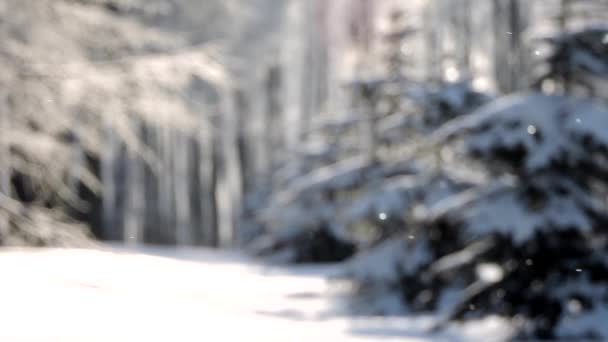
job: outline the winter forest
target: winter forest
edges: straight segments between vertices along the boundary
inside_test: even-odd
[[[608,340],[608,1],[595,0],[0,0],[0,269],[2,276],[0,320],[26,327],[38,318],[44,331],[30,334],[16,328],[0,333],[1,338],[100,340],[148,340],[292,341],[294,333],[306,341],[451,340]],[[157,304],[158,317],[144,309],[142,290]],[[65,318],[80,321],[81,331],[57,323]],[[34,303],[42,307],[33,319],[23,308]],[[109,314],[120,331],[101,324]],[[72,313],[85,304],[89,320]],[[231,325],[251,334],[238,335]]]

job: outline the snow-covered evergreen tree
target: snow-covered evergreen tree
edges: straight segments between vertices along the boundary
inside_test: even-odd
[[[405,225],[410,235],[402,237],[399,245],[391,244],[392,251],[387,254],[385,246],[356,259],[352,275],[360,281],[362,293],[375,288],[400,288],[402,298],[411,310],[438,310],[445,313],[446,321],[495,314],[516,318],[521,338],[605,338],[606,331],[598,324],[608,305],[605,288],[608,277],[606,224],[608,219],[605,202],[607,193],[608,109],[603,98],[594,97],[578,98],[570,86],[561,95],[536,92],[521,93],[498,99],[463,117],[450,121],[434,132],[427,144],[456,155],[457,162],[444,164],[441,169],[448,175],[457,173],[464,159],[469,171],[477,164],[484,176],[472,186],[432,203],[425,203],[412,212],[412,217]],[[560,67],[556,66],[558,53],[549,56],[546,62],[556,71],[568,68],[606,81],[603,62],[608,59],[602,41],[607,32],[595,28],[579,32],[562,34],[562,41],[578,41],[579,45],[562,46],[562,55],[577,56],[573,59],[560,58]],[[378,275],[376,253],[383,253],[389,271]],[[451,303],[446,300],[458,292],[459,300]],[[554,82],[569,82],[562,77]],[[594,44],[584,46],[585,40]]]

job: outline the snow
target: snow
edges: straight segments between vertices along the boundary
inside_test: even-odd
[[[402,315],[408,312],[408,308],[403,302],[400,286],[401,277],[405,274],[411,274],[418,270],[424,265],[431,261],[431,257],[427,243],[414,241],[411,234],[409,238],[399,237],[388,239],[369,249],[358,254],[347,263],[347,277],[357,284],[356,289],[357,294],[352,303],[352,308],[358,313],[379,313],[389,315]]]
[[[605,153],[608,142],[608,109],[598,101],[562,96],[553,96],[536,93],[524,93],[501,98],[465,117],[448,122],[433,135],[434,143],[445,144],[460,134],[469,154],[488,163],[495,173],[505,173],[504,163],[508,164],[511,171],[519,176],[519,182],[504,182],[499,178],[497,182],[450,197],[418,212],[431,219],[447,216],[460,222],[464,228],[475,236],[482,236],[493,231],[509,235],[518,243],[526,241],[538,230],[578,229],[589,232],[596,222],[589,212],[601,212],[601,205],[593,202],[585,188],[590,178],[606,170]],[[581,175],[575,170],[584,165],[588,172]],[[540,192],[537,199],[532,195],[534,191]]]
[[[499,265],[494,263],[484,263],[476,266],[476,271],[477,275],[480,280],[487,283],[496,283],[501,281],[504,277],[504,272],[503,268]]]
[[[516,185],[498,184],[483,191],[473,189],[439,202],[421,215],[434,219],[445,216],[449,217],[463,223],[466,230],[476,237],[484,236],[492,232],[498,232],[512,237],[513,241],[517,243],[523,243],[533,236],[536,231],[543,230],[563,230],[575,228],[585,231],[591,231],[593,223],[588,211],[593,205],[576,186],[564,179],[558,182],[570,192],[567,196],[549,193],[541,208],[532,208],[526,202],[522,201],[524,191]],[[539,179],[536,185],[542,185],[547,181]],[[551,189],[550,185],[545,184],[545,189]]]
[[[548,227],[555,229],[562,228],[579,227],[584,230],[590,230],[592,225],[582,210],[572,198],[565,198],[551,197],[546,209],[539,214],[535,213],[527,208],[522,203],[515,192],[508,192],[479,205],[468,213],[469,219],[469,230],[479,233],[487,232],[487,226],[503,233],[512,234],[515,241],[525,241],[532,236],[535,230]]]
[[[461,115],[466,114],[491,100],[491,96],[474,91],[472,84],[468,81],[461,81],[457,82],[450,82],[444,83],[437,88],[413,88],[408,91],[408,95],[421,107],[424,114],[423,120],[430,124],[431,131],[448,120]],[[422,129],[425,127],[416,127]]]
[[[384,283],[393,283],[397,281],[399,276],[397,271],[408,255],[407,250],[407,246],[404,240],[400,239],[390,239],[383,242],[374,248],[358,255],[350,261],[349,268],[349,272],[353,278]]]
[[[365,191],[363,195],[359,195],[350,202],[345,204],[341,212],[342,220],[346,223],[351,223],[373,215],[374,212],[379,215],[386,214],[386,218],[393,217],[401,218],[406,215],[411,207],[420,201],[424,202],[427,206],[433,204],[468,187],[468,183],[447,177],[422,174],[420,175],[408,175],[389,178],[384,180],[382,184],[371,186]]]
[[[333,234],[346,240],[352,238],[347,231],[350,225],[364,218],[374,217],[382,221],[403,217],[412,201],[421,191],[422,185],[417,181],[431,183],[429,178],[412,176],[416,166],[411,163],[394,163],[387,165],[376,165],[363,158],[356,157],[341,161],[305,174],[290,183],[274,196],[267,208],[259,209],[257,218],[271,237],[263,236],[255,240],[253,250],[260,250],[275,242],[287,242],[311,230],[322,226],[331,230]],[[294,255],[286,253],[278,258],[288,260]],[[339,198],[332,198],[331,194],[340,194]],[[446,186],[435,192],[445,192]]]
[[[494,150],[500,148],[515,149],[519,146],[525,148],[524,165],[529,172],[545,170],[554,162],[562,161],[570,165],[574,165],[588,157],[589,148],[605,147],[608,142],[608,110],[597,102],[569,97],[532,94],[518,94],[502,98],[461,119],[454,120],[443,127],[434,134],[435,142],[441,142],[455,135],[470,131],[475,132],[467,141],[468,150],[478,152],[485,158],[494,156]],[[588,137],[592,139],[592,145],[583,142]]]
[[[23,341],[330,341],[394,341],[467,340],[489,336],[505,339],[511,334],[504,321],[492,317],[466,326],[453,326],[442,332],[432,334],[428,333],[434,317],[345,317],[336,290],[332,290],[325,278],[337,274],[341,269],[341,265],[304,266],[285,268],[267,266],[235,253],[204,250],[148,248],[136,251],[112,248],[95,250],[59,249],[11,249],[0,251],[0,267],[3,271],[0,316],[3,326],[0,330],[0,340]]]
[[[569,315],[564,315],[560,321],[556,329],[557,336],[580,336],[590,332],[592,332],[604,338],[608,335],[608,327],[606,324],[606,319],[608,316],[608,308],[604,305],[595,306],[592,310],[577,315],[573,314]]]
[[[568,336],[584,336],[584,334],[591,332],[605,339],[608,335],[608,327],[605,323],[608,316],[608,307],[605,300],[608,294],[607,288],[601,284],[593,284],[585,277],[583,276],[576,279],[563,283],[559,286],[551,290],[551,294],[556,298],[562,301],[567,301],[566,307],[568,312],[563,315],[557,325],[556,330],[557,336],[568,338]],[[582,294],[590,298],[592,307],[586,310],[581,302],[573,297]]]
[[[280,203],[287,203],[291,201],[297,196],[306,191],[311,192],[323,189],[344,188],[350,187],[362,181],[364,176],[364,172],[370,167],[369,161],[364,157],[357,157],[341,161],[333,165],[327,166],[316,170],[307,175],[300,177],[291,185],[287,189],[277,196]]]
[[[388,180],[377,189],[372,188],[364,195],[356,198],[344,208],[343,216],[345,221],[349,223],[357,221],[369,216],[373,213],[377,213],[382,220],[382,215],[386,218],[393,216],[401,217],[405,214],[409,204],[420,190],[417,181],[421,181],[420,177],[410,176],[403,176],[393,180]]]
[[[488,249],[493,247],[491,241],[486,240],[482,240],[472,244],[466,248],[457,252],[445,256],[434,262],[430,269],[435,273],[441,273],[447,271],[456,269],[465,265],[473,263],[481,254],[485,253]],[[485,273],[486,270],[477,270],[479,277],[484,278],[480,273]]]

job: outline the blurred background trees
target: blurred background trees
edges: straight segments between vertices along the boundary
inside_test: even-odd
[[[602,317],[606,295],[600,288],[608,278],[606,260],[606,115],[608,60],[607,4],[597,0],[414,0],[204,1],[186,0],[0,0],[2,44],[0,58],[0,245],[83,245],[93,240],[176,245],[239,246],[281,262],[323,262],[349,260],[349,277],[357,283],[358,308],[383,314],[404,310],[438,310],[449,320],[493,314],[519,318],[522,337],[605,336],[583,325],[584,317]],[[383,306],[387,298],[398,298],[399,308]],[[448,302],[450,292],[462,300]]]

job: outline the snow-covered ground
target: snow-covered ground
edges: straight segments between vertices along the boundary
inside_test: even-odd
[[[150,248],[134,251],[107,247],[99,250],[11,249],[0,251],[0,341],[297,341],[379,341],[476,340],[498,340],[506,338],[509,332],[500,320],[492,318],[463,327],[454,327],[439,334],[430,335],[427,331],[434,321],[432,317],[389,318],[373,317],[348,317],[341,308],[339,297],[325,279],[340,270],[340,266],[305,266],[284,268],[266,265],[249,259],[237,253],[216,251]]]

